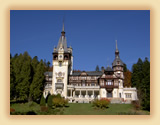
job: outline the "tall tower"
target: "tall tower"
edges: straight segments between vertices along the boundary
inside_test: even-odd
[[[123,70],[123,65],[124,65],[121,59],[120,60],[119,51],[117,45],[117,39],[116,41],[116,45],[115,58],[112,64],[112,67],[115,75],[118,79],[117,80],[119,81],[117,81],[119,85],[119,88],[123,88],[123,81],[124,77]]]
[[[67,41],[65,35],[64,27],[64,23],[63,21],[63,26],[61,34],[57,47],[54,48],[53,53],[53,68],[52,85],[52,94],[58,94],[58,92],[62,96],[66,98],[67,96],[67,90],[68,78],[69,74],[72,74],[73,60],[72,52],[72,48],[71,47],[67,47]]]

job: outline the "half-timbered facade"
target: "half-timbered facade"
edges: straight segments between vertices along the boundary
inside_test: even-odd
[[[124,88],[123,85],[124,78],[123,71],[123,65],[124,65],[121,59],[120,60],[119,51],[117,46],[117,42],[116,40],[116,45],[115,58],[112,64],[112,67],[107,66],[109,67],[104,68],[103,67],[101,71],[87,71],[73,72],[73,60],[72,49],[71,47],[67,47],[67,43],[64,30],[64,25],[63,23],[63,28],[61,34],[57,47],[54,48],[53,55],[53,72],[45,72],[46,79],[46,83],[44,91],[44,97],[47,97],[48,93],[53,94],[58,94],[58,92],[62,96],[69,99],[70,102],[88,103],[94,100],[95,99],[106,98],[110,98],[112,103],[114,103],[129,102],[133,100],[137,100],[137,93],[136,88]]]

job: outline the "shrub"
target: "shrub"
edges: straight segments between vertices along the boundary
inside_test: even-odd
[[[10,109],[10,113],[16,112],[15,111],[15,109],[11,108]]]
[[[62,98],[57,97],[53,98],[52,102],[53,100],[53,106],[56,107],[63,107],[67,105],[68,104],[68,100],[67,100],[63,98]]]
[[[44,106],[41,106],[41,111],[43,112],[47,112],[48,111],[48,107]]]
[[[25,104],[29,106],[27,107],[34,107],[38,104],[37,103],[32,101]]]
[[[140,107],[140,103],[137,99],[137,101],[132,101],[132,106],[133,104],[134,109],[139,110],[141,106]]]
[[[96,98],[93,102],[93,106],[101,109],[106,108],[107,108],[110,102],[110,100],[105,98],[103,98],[99,100],[97,99]]]
[[[43,95],[42,96],[40,102],[40,106],[45,106],[46,105],[46,101]]]

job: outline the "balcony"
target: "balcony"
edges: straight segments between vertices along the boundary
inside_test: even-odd
[[[99,89],[101,87],[99,86],[77,86],[71,85],[67,85],[68,88],[74,88],[78,89],[82,88],[87,89],[87,88],[90,89],[90,88]]]
[[[74,87],[78,89],[79,88],[85,88],[85,89],[89,88],[93,88],[96,89],[94,88],[99,89],[101,87],[99,86],[76,86]]]
[[[100,87],[104,88],[109,89],[117,88],[117,86],[111,85],[104,85]]]

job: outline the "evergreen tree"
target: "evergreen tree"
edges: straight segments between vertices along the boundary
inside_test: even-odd
[[[46,101],[42,93],[40,104],[42,106],[46,106]]]
[[[15,98],[16,94],[16,92],[15,85],[16,87],[15,81],[15,77],[13,65],[13,60],[11,56],[10,63],[10,98],[11,100]]]
[[[148,110],[150,110],[150,63],[146,57],[144,63],[139,57],[137,64],[134,64],[132,67],[132,85],[136,87],[137,88],[137,92],[140,103],[142,108]]]
[[[37,66],[39,62],[38,61],[38,57],[36,55],[32,60],[31,64],[33,71],[33,76],[35,74]]]
[[[45,77],[44,74],[44,65],[42,59],[38,65],[37,64],[36,72],[33,79],[32,83],[30,87],[30,96],[33,100],[34,101],[38,101],[40,98],[43,92],[44,84]]]
[[[21,71],[24,60],[23,62],[23,55],[21,54],[20,53],[19,57],[17,53],[12,59],[13,59],[13,65],[15,80],[15,85],[14,86],[16,90],[16,99],[19,98],[19,91],[17,90],[17,86],[21,81],[22,83],[23,78],[21,76]]]
[[[17,85],[16,88],[19,98],[19,100],[27,101],[29,98],[29,90],[32,76],[31,73],[31,58],[28,54],[27,52],[24,52],[22,59],[23,61],[19,76],[21,80]]]
[[[142,67],[143,76],[144,76],[142,80],[143,87],[142,85],[141,90],[143,94],[142,105],[144,109],[149,110],[150,110],[150,63],[146,57]]]
[[[97,64],[96,69],[96,71],[99,71],[99,66]]]
[[[48,60],[47,65],[47,70],[48,72],[50,68],[50,64],[51,64]]]
[[[53,98],[53,96],[49,94],[47,101],[47,104],[49,108],[52,108],[53,104],[53,100],[52,102]]]

